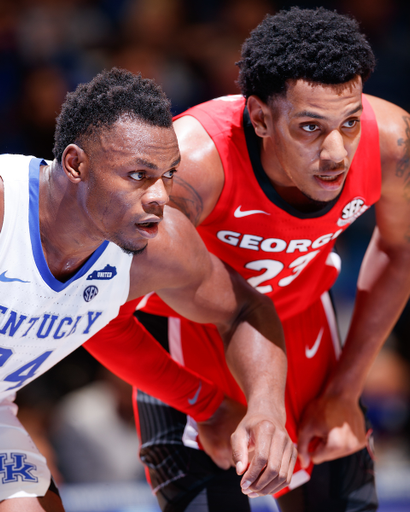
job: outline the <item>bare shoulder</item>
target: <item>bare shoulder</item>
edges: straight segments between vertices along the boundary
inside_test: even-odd
[[[188,157],[193,161],[202,161],[211,157],[216,149],[212,139],[199,121],[192,116],[186,115],[174,121],[173,125],[178,138],[179,143],[183,149],[189,152]]]
[[[200,282],[211,267],[210,255],[192,223],[177,209],[170,207],[165,207],[164,218],[160,225],[157,237],[149,241],[146,250],[141,254],[135,255],[131,268],[131,288],[129,300],[146,294],[152,291],[156,291],[167,288],[177,288],[181,289],[187,286],[195,286],[195,282]]]
[[[378,228],[384,243],[388,246],[407,250],[410,234],[409,222],[410,214],[410,115],[404,110],[396,105],[378,98],[370,96],[368,98],[374,110],[379,128],[382,171],[382,185],[381,196],[376,205],[376,215]]]
[[[175,176],[173,190],[171,197],[171,204],[182,211],[195,225],[200,224],[212,211],[221,193],[224,182],[224,173],[220,157],[213,141],[200,122],[191,116],[185,116],[175,121],[174,126],[178,139],[181,155],[181,163]]]
[[[410,165],[410,114],[400,107],[392,103],[377,97],[366,95],[375,113],[379,130],[382,167],[384,173],[391,171],[393,166],[398,169],[402,166]]]

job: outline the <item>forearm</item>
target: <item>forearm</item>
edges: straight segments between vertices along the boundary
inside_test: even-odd
[[[395,324],[408,299],[410,291],[410,251],[405,247],[394,249],[384,246],[376,229],[364,259],[359,277],[357,296],[352,321],[339,363],[326,388],[326,392],[330,394],[346,394],[358,398],[362,392],[367,374],[376,356]]]
[[[129,383],[150,394],[200,421],[207,419],[212,415],[219,406],[223,398],[223,392],[213,384],[192,371],[178,364],[144,328],[133,316],[135,305],[128,303],[122,307],[119,316],[84,344],[85,348],[98,360],[111,371]]]
[[[242,492],[252,497],[276,492],[290,483],[297,457],[297,450],[286,429],[285,389],[287,364],[283,331],[281,324],[271,301],[265,297],[262,305],[251,310],[237,326],[226,348],[227,361],[233,374],[245,393],[248,406],[246,414],[231,437],[233,459],[238,474],[243,475],[241,482]]]
[[[284,336],[282,326],[271,301],[264,298],[264,302],[257,308],[253,309],[237,327],[230,339],[226,349],[227,362],[233,374],[245,395],[250,409],[267,410],[275,411],[285,420],[284,396],[286,381],[287,363]],[[268,317],[270,322],[265,322]]]

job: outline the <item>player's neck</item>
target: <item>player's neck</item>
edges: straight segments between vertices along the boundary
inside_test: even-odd
[[[313,213],[318,212],[324,208],[328,205],[328,203],[316,201],[305,196],[297,187],[293,187],[276,185],[272,182],[272,184],[277,192],[281,198],[297,210],[303,213]]]
[[[88,259],[104,240],[91,235],[91,230],[87,229],[88,220],[84,214],[71,187],[58,168],[50,166],[42,166],[40,173],[39,211],[41,243],[46,261],[50,271],[56,278],[64,282],[71,278]]]

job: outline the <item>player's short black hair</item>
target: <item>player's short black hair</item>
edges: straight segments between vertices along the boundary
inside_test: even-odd
[[[57,119],[54,140],[53,154],[60,164],[64,149],[70,144],[83,142],[95,134],[98,130],[111,127],[118,120],[124,116],[145,122],[151,125],[168,128],[172,126],[172,116],[170,108],[170,102],[160,87],[152,80],[142,78],[140,74],[136,75],[123,69],[113,68],[97,75],[89,82],[78,86],[74,92],[68,93],[60,114]]]
[[[358,22],[351,17],[320,7],[316,9],[304,9],[293,7],[289,10],[283,10],[274,15],[268,15],[252,32],[242,47],[241,59],[237,64],[240,70],[238,83],[244,96],[256,95],[266,102],[272,95],[284,93],[287,79],[304,79],[323,84],[340,84],[348,82],[359,74],[364,82],[369,77],[375,66],[375,58],[369,43],[360,31]]]

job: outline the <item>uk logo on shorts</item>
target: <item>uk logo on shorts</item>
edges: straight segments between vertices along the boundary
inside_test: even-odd
[[[95,286],[91,285],[86,288],[83,293],[83,297],[86,302],[90,302],[98,293],[99,289]]]
[[[4,484],[20,481],[33,482],[38,482],[37,478],[30,473],[38,468],[33,464],[26,462],[27,454],[19,453],[10,453],[8,459],[6,453],[0,453],[0,474],[1,482]]]

